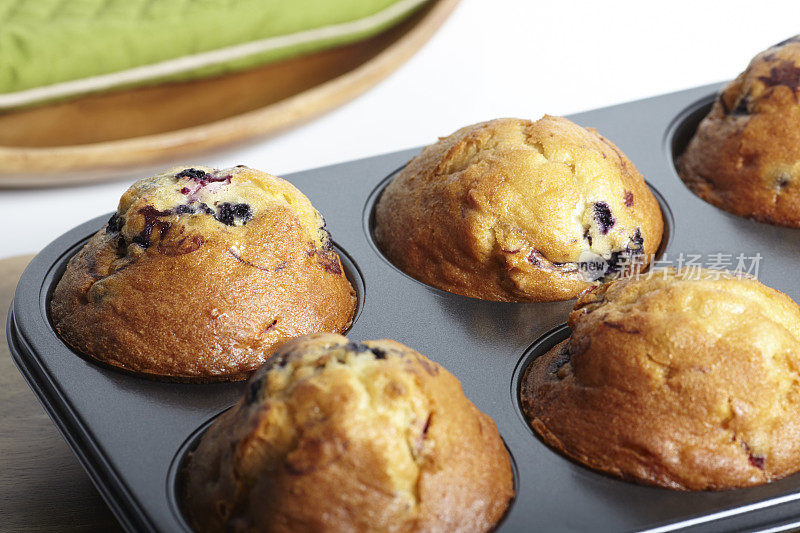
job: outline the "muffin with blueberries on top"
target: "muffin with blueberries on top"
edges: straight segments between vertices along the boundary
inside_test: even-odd
[[[734,214],[773,224],[800,228],[800,99],[800,36],[796,36],[759,53],[738,77],[727,85],[719,95],[678,161],[679,174],[688,187],[705,201]]]
[[[355,292],[346,277],[323,220],[305,196],[287,181],[243,166],[219,170],[198,166],[176,169],[136,182],[122,197],[115,215],[70,261],[53,294],[50,310],[53,323],[63,340],[80,353],[106,364],[142,375],[171,380],[201,381],[240,380],[251,374],[278,345],[290,338],[313,332],[341,332],[350,325],[356,305]]]
[[[435,287],[466,296],[496,301],[545,301],[569,299],[603,279],[645,266],[660,244],[663,228],[660,206],[634,165],[614,144],[591,129],[585,129],[564,118],[547,116],[535,122],[519,119],[498,119],[466,127],[426,148],[395,176],[382,194],[375,209],[374,235],[380,248],[395,265],[413,277]]]

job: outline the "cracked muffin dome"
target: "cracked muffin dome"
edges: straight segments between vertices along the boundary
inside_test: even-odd
[[[757,55],[745,70],[721,92],[678,161],[678,172],[689,188],[705,201],[734,214],[777,225],[800,227],[800,100],[800,35],[783,42]]]
[[[209,381],[245,379],[286,339],[313,332],[341,332],[350,325],[356,305],[355,292],[346,277],[323,220],[305,196],[289,183],[261,171],[240,167],[218,170],[205,167],[180,168],[136,182],[121,198],[117,212],[70,261],[52,296],[51,318],[62,339],[78,351],[101,362],[136,373],[172,380]]]
[[[510,459],[493,421],[481,412],[466,398],[457,379],[442,367],[404,345],[390,340],[351,342],[339,335],[317,333],[285,343],[251,379],[244,397],[210,426],[185,461],[183,472],[183,508],[195,531],[488,531],[499,521],[514,494]]]
[[[604,277],[612,277],[632,267],[640,268],[659,247],[663,226],[659,205],[634,165],[609,140],[564,118],[546,116],[535,122],[519,119],[499,119],[465,127],[425,149],[402,169],[384,191],[376,207],[374,233],[378,246],[396,266],[422,282],[455,293],[488,300],[507,301],[545,301],[571,299]]]
[[[800,309],[789,297],[750,278],[736,277],[719,271],[661,270],[651,279],[629,278],[610,282],[581,296],[569,317],[572,336],[532,362],[521,383],[521,403],[532,427],[548,444],[584,465],[633,481],[682,490],[715,490],[764,484],[799,470],[800,462]]]

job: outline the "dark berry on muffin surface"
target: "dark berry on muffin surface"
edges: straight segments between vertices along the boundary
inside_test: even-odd
[[[374,232],[377,243],[388,258],[404,272],[430,285],[466,296],[499,301],[542,301],[570,299],[602,278],[620,275],[622,263],[643,268],[659,247],[663,230],[662,212],[654,196],[630,160],[607,139],[564,118],[547,116],[535,122],[519,119],[499,119],[466,127],[426,148],[400,171],[383,192],[376,207]]]
[[[52,297],[51,310],[54,325],[66,342],[81,353],[109,365],[154,378],[194,381],[246,379],[280,343],[296,336],[319,331],[342,332],[350,325],[356,304],[354,290],[344,274],[322,218],[305,196],[288,182],[245,166],[219,170],[200,166],[176,169],[137,182],[122,196],[117,212],[70,262]]]

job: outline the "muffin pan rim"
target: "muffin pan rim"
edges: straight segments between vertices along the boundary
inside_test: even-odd
[[[190,532],[192,531],[187,518],[183,509],[181,493],[183,476],[182,471],[184,467],[189,453],[195,450],[202,436],[217,419],[223,414],[235,406],[235,404],[213,415],[194,430],[178,448],[170,464],[166,479],[167,487],[167,495],[169,502],[169,506],[179,524],[183,527],[183,531]]]
[[[35,362],[31,363],[23,360],[25,358],[36,359],[30,355],[33,351],[16,323],[13,312],[9,312],[6,325],[7,338],[14,363],[45,409],[48,415],[79,461],[82,467],[87,473],[103,499],[127,531],[135,531],[147,524],[149,531],[155,531],[150,521],[143,521],[141,511],[132,516],[124,511],[124,507],[134,501],[122,478],[115,474],[104,454],[92,445],[85,427],[72,415],[68,421],[66,416],[62,411],[63,399],[58,391],[47,385],[47,371]],[[83,447],[89,447],[91,451],[86,451]],[[25,346],[26,351],[22,351],[21,345]],[[101,484],[98,479],[104,479]],[[36,365],[33,369],[30,364]]]
[[[515,407],[519,418],[529,432],[543,444],[547,446],[536,431],[531,427],[528,419],[525,414],[521,404],[521,389],[524,378],[528,368],[533,361],[544,354],[556,345],[561,342],[568,339],[571,334],[571,330],[565,322],[554,327],[540,336],[527,348],[523,352],[515,366],[514,371],[510,385],[510,390]],[[543,347],[543,351],[537,352],[539,347]],[[559,340],[551,340],[566,335]],[[557,450],[552,450],[556,453],[562,455]],[[561,455],[568,460],[570,459]],[[545,349],[543,345],[547,346]]]
[[[664,140],[664,151],[670,164],[676,178],[683,182],[677,170],[677,160],[686,148],[698,125],[710,110],[714,102],[718,96],[718,92],[709,92],[683,108],[672,120],[665,131]],[[691,135],[688,136],[684,145],[680,151],[676,150],[675,142],[678,133],[683,133],[687,128],[691,129]],[[686,124],[694,120],[694,114],[701,114],[702,111],[702,115],[695,126],[690,128]]]

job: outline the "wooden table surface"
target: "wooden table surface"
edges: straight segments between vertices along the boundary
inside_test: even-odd
[[[21,256],[0,260],[0,382],[0,531],[121,531],[121,528],[58,431],[12,361],[6,340],[5,327],[8,310],[17,281],[32,256]]]

